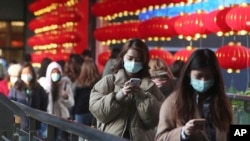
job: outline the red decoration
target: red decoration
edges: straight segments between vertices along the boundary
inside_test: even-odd
[[[111,52],[110,51],[106,51],[101,53],[98,55],[98,63],[103,66],[105,66],[105,65],[109,58],[111,54]]]
[[[53,43],[58,44],[60,44],[72,42],[76,43],[80,41],[81,39],[80,35],[76,32],[66,32],[60,31],[62,32],[48,33],[38,34],[30,37],[28,40],[28,45],[32,47],[38,45],[44,45]]]
[[[143,22],[139,25],[139,30],[143,38],[154,37],[170,37],[177,36],[177,33],[175,29],[174,30],[174,25],[175,21],[179,18],[178,16],[173,18],[162,17],[158,17],[152,18]]]
[[[29,4],[28,8],[30,12],[34,12],[39,10],[43,8],[45,8],[52,4],[53,2],[54,4],[57,3],[58,4],[67,2],[67,0],[38,0],[34,2],[30,4]]]
[[[216,51],[216,55],[218,59],[220,66],[225,69],[231,69],[234,71],[236,71],[247,68],[249,65],[248,63],[250,59],[250,54],[249,50],[245,47],[239,44],[240,43],[234,43],[232,42],[227,45],[225,45],[217,49],[219,50]]]
[[[186,62],[195,49],[196,48],[194,48],[190,46],[189,46],[184,49],[180,50],[175,53],[173,57],[175,61],[176,60],[181,60],[185,62]]]
[[[173,62],[173,55],[169,52],[165,50],[162,48],[156,48],[149,50],[150,59],[153,58],[159,58],[163,59],[166,63],[166,64],[171,65]]]
[[[226,16],[228,12],[231,8],[232,7],[228,7],[226,8],[222,9],[224,10],[219,10],[216,16],[216,23],[221,30],[220,31],[224,32],[222,33],[228,32],[232,29],[227,25],[225,18],[226,20]]]
[[[96,29],[94,32],[94,36],[96,40],[103,41],[112,40],[114,39],[119,40],[133,38],[141,38],[141,35],[139,31],[139,26],[140,22],[136,21],[132,21],[134,22],[131,22],[120,24],[119,23],[117,24],[110,25]]]
[[[67,22],[79,22],[81,20],[81,16],[80,15],[77,11],[70,9],[66,9],[62,10],[55,10],[52,12],[36,18],[30,21],[28,25],[31,30],[36,30],[34,29],[41,28],[46,26],[55,25],[61,25]]]
[[[208,34],[209,32],[205,26],[204,21],[206,14],[204,13],[193,13],[195,14],[181,16],[180,18],[176,20],[175,24],[175,28],[176,32],[185,37],[189,36],[192,37],[193,37],[198,34]]]
[[[167,4],[167,5],[171,3],[176,4],[182,2],[187,3],[188,0],[135,0],[107,0],[103,2],[96,3],[91,7],[92,11],[92,13],[96,16],[104,17],[109,15],[113,15],[116,13],[118,13],[126,11],[131,12],[135,12],[136,10],[140,10],[144,8],[148,8],[150,6],[154,6],[158,5]]]
[[[245,31],[249,32],[250,30],[250,6],[246,6],[248,7],[234,7],[232,8],[227,12],[225,21],[230,28],[235,31]]]

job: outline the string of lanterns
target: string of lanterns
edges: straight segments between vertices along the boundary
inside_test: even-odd
[[[61,59],[63,60],[67,60],[70,53],[71,53],[81,40],[81,36],[77,30],[78,23],[80,22],[82,18],[80,13],[74,6],[77,2],[77,0],[45,0],[41,1],[36,1],[32,3],[28,6],[29,11],[33,13],[36,16],[28,24],[29,29],[35,32],[34,36],[29,37],[27,43],[35,51],[31,54],[33,63],[39,63],[44,57],[48,57],[53,60],[57,60]]]
[[[107,45],[125,42],[128,38],[137,37],[151,41],[165,41],[177,36],[181,39],[185,39],[189,41],[201,38],[206,38],[207,35],[216,33],[219,36],[244,35],[249,34],[250,29],[250,6],[245,4],[250,2],[248,0],[232,1],[230,0],[226,2],[220,0],[216,2],[210,0],[199,4],[198,2],[183,8],[185,14],[181,13],[181,7],[182,5],[175,6],[174,8],[179,8],[180,10],[175,13],[170,12],[171,7],[165,7],[156,8],[158,4],[151,2],[151,7],[153,4],[153,9],[145,5],[141,7],[148,7],[148,11],[144,11],[139,8],[141,10],[138,18],[142,18],[144,14],[144,19],[138,20],[136,25],[132,25],[130,28],[134,31],[133,33],[128,29],[123,28],[123,32],[121,29],[127,23],[112,23],[106,26],[96,29],[95,34],[96,39]],[[250,53],[249,49],[244,46],[239,46],[238,43],[228,43],[231,45],[224,45],[218,48],[216,52],[221,67],[228,70],[228,72],[239,72],[240,69],[244,69],[249,67]],[[169,65],[174,60],[181,60],[186,61],[189,56],[196,48],[189,47],[178,51],[173,55],[168,55],[167,51],[161,48],[150,50],[151,56],[163,58]],[[119,13],[119,11],[114,11],[110,13],[101,15],[101,18],[109,16],[115,13]],[[165,10],[165,17],[159,13],[159,9]],[[222,4],[227,7],[217,9]],[[202,8],[207,8],[206,10],[202,10]],[[168,16],[172,14],[176,16]],[[190,11],[189,13],[185,13],[185,12]]]

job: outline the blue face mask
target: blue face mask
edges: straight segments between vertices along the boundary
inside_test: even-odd
[[[55,82],[59,81],[60,77],[60,74],[56,73],[52,73],[51,75],[51,79],[54,83]]]
[[[194,89],[198,92],[202,93],[207,91],[212,85],[213,87],[214,81],[215,80],[211,80],[205,81],[192,78],[191,77],[191,82],[190,83]]]
[[[131,73],[137,73],[138,72],[143,68],[142,63],[138,62],[130,61],[124,61],[124,67],[126,70],[127,71]]]

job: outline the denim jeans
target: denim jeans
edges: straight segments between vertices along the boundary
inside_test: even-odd
[[[84,114],[75,114],[75,121],[81,123],[85,125],[91,126],[93,118],[92,114],[90,113],[86,113]]]
[[[45,139],[47,136],[47,124],[43,123],[40,123],[39,136],[40,134],[41,138]]]

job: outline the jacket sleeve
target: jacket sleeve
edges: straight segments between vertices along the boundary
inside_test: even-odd
[[[66,84],[65,88],[63,88],[66,92],[68,95],[68,99],[63,99],[63,101],[62,101],[65,106],[69,108],[72,108],[70,107],[74,106],[74,100],[73,91],[71,87],[71,83],[67,82],[64,83],[66,83],[65,86]]]
[[[136,96],[136,106],[138,113],[140,117],[144,123],[148,128],[152,128],[156,127],[159,120],[159,113],[162,102],[164,99],[164,97],[160,90],[158,89],[156,85],[148,86],[153,88],[150,88],[150,90],[143,91],[141,94],[141,95]]]
[[[89,105],[89,109],[96,119],[103,123],[106,123],[113,120],[122,110],[122,106],[115,100],[114,83],[114,76],[112,75],[108,75],[104,77],[101,80],[95,84],[91,91]]]
[[[176,121],[173,116],[174,110],[173,112],[174,104],[173,100],[171,97],[173,96],[171,96],[167,98],[162,105],[160,111],[160,116],[158,126],[157,128],[156,141],[181,141],[181,128],[183,127],[177,127],[175,121]]]

